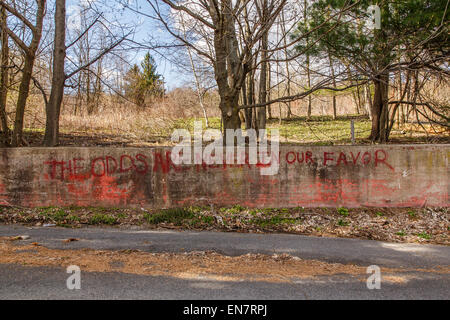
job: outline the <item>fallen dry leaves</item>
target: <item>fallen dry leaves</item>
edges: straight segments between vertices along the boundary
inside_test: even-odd
[[[172,223],[164,222],[156,224],[149,224],[147,218],[158,211],[141,208],[115,208],[77,207],[61,208],[57,207],[37,208],[1,207],[0,223],[20,223],[36,226],[50,226],[81,227],[87,225],[92,225],[93,218],[97,215],[106,216],[109,222],[107,226],[122,226],[126,228],[133,226],[146,229],[162,228],[167,229],[182,229],[262,233],[279,232],[332,237],[358,238],[392,242],[419,243],[450,245],[450,215],[449,208],[370,208],[348,209],[348,215],[341,215],[337,209],[327,208],[296,208],[274,209],[228,208],[218,208],[213,206],[193,208],[194,218],[183,220],[178,223]]]
[[[221,281],[244,281],[289,282],[299,279],[305,279],[323,276],[342,275],[350,275],[364,282],[367,277],[366,267],[349,264],[329,263],[316,260],[305,260],[285,254],[277,255],[248,254],[235,257],[226,256],[213,252],[171,253],[150,253],[133,250],[110,251],[85,249],[77,250],[64,250],[50,249],[42,246],[24,245],[19,245],[5,239],[0,239],[0,264],[20,264],[30,266],[42,266],[65,267],[72,265],[76,265],[86,272],[118,272],[143,275],[160,276],[167,276],[185,279],[197,279]],[[386,274],[386,281],[401,282],[412,276],[397,273],[410,270],[382,268],[383,275]],[[442,268],[435,270],[414,270],[419,271],[445,273],[450,273],[450,268]]]

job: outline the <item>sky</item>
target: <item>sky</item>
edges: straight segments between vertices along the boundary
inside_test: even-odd
[[[117,3],[112,7],[114,1],[109,1],[104,4],[105,0],[67,0],[67,4],[68,28],[74,28],[77,23],[77,19],[79,15],[79,8],[77,11],[78,4],[88,4],[95,5],[97,9],[104,13],[105,17],[109,15],[116,19],[122,23],[138,23],[137,31],[134,35],[134,41],[141,43],[146,43],[149,37],[155,38],[163,41],[171,36],[163,28],[150,18],[144,16],[129,10],[121,10],[122,6]],[[157,72],[164,77],[166,90],[170,90],[184,85],[188,83],[192,80],[189,76],[184,74],[167,59],[160,54],[150,51],[157,64]],[[148,50],[142,50],[134,54],[130,54],[131,63],[141,64],[140,63]],[[146,1],[139,1],[142,6],[141,12],[148,13],[151,11]],[[130,3],[137,1],[135,0],[129,0]]]

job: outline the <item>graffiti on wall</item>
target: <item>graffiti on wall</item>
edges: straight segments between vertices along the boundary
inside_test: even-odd
[[[154,151],[150,157],[139,152],[136,155],[124,154],[117,156],[108,155],[91,159],[76,158],[66,159],[53,159],[43,162],[46,169],[44,174],[46,179],[75,180],[80,177],[85,177],[86,173],[93,177],[110,176],[116,174],[134,172],[145,176],[149,171],[156,172],[161,172],[166,174],[172,171],[179,172],[190,170],[197,170],[224,169],[238,167],[257,168],[270,166],[270,163],[264,164],[259,162],[254,165],[249,164],[247,153],[244,164],[207,164],[206,163],[186,166],[187,165],[176,165],[172,162],[170,151],[160,152]],[[384,166],[392,171],[395,171],[394,167],[388,162],[388,153],[384,150],[380,149],[372,152],[368,151],[348,152],[323,152],[318,155],[314,155],[312,151],[286,151],[283,156],[281,151],[279,155],[272,156],[272,161],[277,161],[279,165],[283,160],[287,165],[304,164],[320,164],[324,166],[368,166],[372,163],[375,167]]]
[[[436,172],[437,165],[444,167],[448,166],[447,151],[435,152],[419,151],[405,147],[399,151],[392,147],[385,148],[367,147],[283,147],[278,154],[272,154],[270,163],[249,164],[247,153],[242,163],[209,164],[205,163],[176,165],[172,160],[170,148],[140,149],[123,148],[107,149],[103,148],[93,149],[82,148],[66,149],[57,149],[49,155],[48,151],[34,149],[31,164],[23,160],[28,156],[19,154],[8,160],[12,165],[0,172],[0,204],[39,205],[81,205],[161,207],[210,204],[225,205],[239,204],[251,207],[319,206],[418,206],[431,203],[441,206],[448,206],[448,180],[446,175]],[[261,175],[259,169],[270,165],[273,161],[279,164],[278,174],[271,176]]]

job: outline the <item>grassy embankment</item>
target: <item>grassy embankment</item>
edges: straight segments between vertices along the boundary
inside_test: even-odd
[[[42,226],[46,225],[73,228],[77,228],[85,226],[103,226],[128,227],[133,226],[145,229],[163,228],[168,229],[182,229],[227,231],[261,233],[268,232],[279,232],[322,236],[360,238],[396,242],[411,242],[432,243],[450,245],[450,213],[448,208],[435,209],[429,208],[416,209],[412,208],[364,208],[358,209],[336,208],[321,208],[311,209],[299,207],[295,208],[274,209],[270,208],[260,209],[245,208],[238,205],[225,208],[206,207],[192,207],[160,210],[84,207],[48,207],[32,208],[0,207],[0,222],[5,224],[18,223],[34,226]]]

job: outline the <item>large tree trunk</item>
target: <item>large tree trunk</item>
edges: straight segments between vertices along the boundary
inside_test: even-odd
[[[243,100],[245,105],[252,105],[255,103],[254,94],[254,76],[255,72],[253,67],[258,57],[250,57],[247,63],[249,67],[250,65],[250,70],[245,76],[242,89],[243,89]],[[254,118],[256,116],[254,112],[254,108],[247,108],[244,110],[245,120],[245,128],[248,130],[255,127]],[[248,23],[248,16],[247,5],[244,8],[244,18],[246,22],[245,29],[246,37],[249,38],[251,37],[251,32],[250,27]]]
[[[7,121],[6,109],[7,99],[8,85],[8,81],[9,71],[8,73],[9,56],[8,35],[6,29],[6,9],[2,6],[0,14],[1,41],[2,48],[1,51],[1,61],[0,84],[0,112],[1,126],[2,134],[0,144],[4,146],[9,146],[9,129]]]
[[[262,37],[261,42],[261,67],[260,74],[259,97],[259,103],[263,104],[267,102],[267,80],[268,64],[267,60],[268,38],[268,31],[265,31]],[[257,115],[257,128],[258,130],[266,128],[267,111],[267,107],[263,106],[258,108]],[[267,1],[264,1],[263,6],[261,20],[264,21],[268,14]]]
[[[375,87],[374,100],[372,107],[372,128],[370,137],[369,137],[372,142],[376,142],[387,143],[389,136],[389,111],[388,107],[389,71],[387,67],[390,63],[389,59],[390,49],[387,44],[386,35],[385,30],[381,29],[375,31],[375,40],[378,45],[378,50],[380,50],[380,55],[375,59],[377,67],[377,74],[374,80]],[[382,16],[389,11],[388,3],[386,2],[380,3]]]
[[[47,118],[46,123],[46,129],[43,144],[50,147],[55,146],[59,143],[59,122],[61,106],[63,98],[65,78],[64,65],[66,55],[65,38],[65,33],[66,5],[65,0],[56,0],[55,23],[54,54],[53,52],[53,71],[52,86],[50,98],[46,108],[46,114]]]
[[[384,74],[375,78],[374,83],[375,88],[374,99],[371,110],[372,116],[372,125],[371,134],[369,138],[372,142],[379,142],[383,143],[387,142],[388,138],[388,131],[387,129],[389,117],[388,116],[388,85],[389,77],[387,73]]]
[[[15,117],[13,134],[11,143],[13,147],[17,147],[22,144],[23,134],[23,129],[24,117],[25,109],[29,92],[30,84],[32,77],[32,73],[35,57],[27,55],[25,57],[25,65],[24,65],[22,77],[19,89],[18,98],[16,108],[16,113]]]
[[[216,57],[214,65],[215,76],[220,97],[220,101],[219,106],[221,110],[224,133],[228,129],[240,129],[241,125],[239,114],[239,96],[246,73],[239,58],[238,49],[238,43],[235,28],[235,18],[232,12],[232,0],[224,0],[223,13],[219,14],[214,10],[210,12],[214,24],[221,27],[214,30],[214,46]]]
[[[229,97],[231,96],[221,98],[220,104],[220,108],[222,112],[223,126],[225,134],[227,129],[231,129],[235,130],[240,128],[241,124],[239,116],[239,109],[237,108],[238,104],[239,96],[237,95]]]
[[[264,62],[261,67],[260,79],[259,96],[259,104],[263,104],[267,102],[267,64],[268,63]],[[257,128],[260,129],[265,129],[266,127],[266,112],[267,106],[262,106],[264,107],[259,107],[257,113]],[[263,50],[261,59],[265,60],[266,56],[265,49],[264,49]],[[265,36],[263,36],[263,41],[266,45],[268,41],[264,41],[268,38]],[[265,47],[263,43],[263,48]]]

